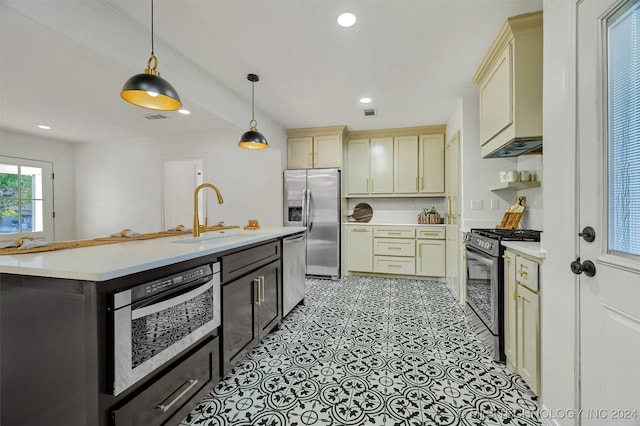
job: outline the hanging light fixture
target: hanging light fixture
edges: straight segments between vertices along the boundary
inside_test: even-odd
[[[147,63],[147,67],[143,73],[135,75],[128,79],[123,86],[121,93],[121,97],[125,100],[135,105],[151,109],[158,110],[171,111],[179,109],[182,105],[178,94],[171,84],[161,77],[157,69],[158,61],[154,53],[154,33],[153,10],[153,0],[151,0],[151,54]]]
[[[248,149],[265,149],[269,147],[267,140],[261,133],[257,131],[257,122],[254,115],[254,83],[260,80],[257,74],[248,74],[247,79],[252,82],[252,119],[250,122],[250,130],[244,133],[241,137],[238,146]]]

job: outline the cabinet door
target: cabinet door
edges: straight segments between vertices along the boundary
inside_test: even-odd
[[[393,179],[394,181],[393,138],[388,138],[381,138],[371,139],[370,145],[371,151],[370,192],[378,194],[382,193],[389,194],[393,193],[394,186]]]
[[[313,167],[313,137],[302,137],[300,138],[292,138],[288,139],[288,169],[304,169]]]
[[[394,178],[394,193],[418,193],[418,136],[405,136],[394,138],[394,163],[395,167]]]
[[[504,296],[505,300],[504,304],[505,308],[504,315],[505,327],[505,345],[506,365],[512,371],[517,372],[517,314],[517,308],[516,303],[517,299],[516,286],[516,254],[506,250],[503,256],[504,262],[504,268],[505,292]]]
[[[348,226],[347,241],[347,262],[348,270],[352,271],[369,272],[373,272],[373,235],[372,228],[368,226]]]
[[[417,244],[416,275],[436,277],[444,277],[446,273],[445,253],[446,247],[444,240],[417,240]]]
[[[314,137],[313,148],[313,168],[326,168],[341,167],[342,157],[342,147],[340,135],[330,135],[328,136],[318,136]]]
[[[497,58],[495,63],[489,72],[486,80],[480,87],[480,134],[481,144],[483,145],[504,129],[512,124],[513,120],[512,48],[512,44],[509,44]]]
[[[256,344],[259,338],[256,306],[258,285],[256,278],[253,274],[249,274],[222,286],[222,307],[223,353],[224,375],[231,369],[244,354]]]
[[[280,262],[276,261],[256,271],[253,275],[260,281],[258,291],[259,303],[258,308],[259,312],[258,316],[260,337],[266,335],[280,321],[280,311],[279,307],[280,295]]]
[[[538,294],[519,284],[517,287],[518,298],[517,303],[518,321],[517,350],[517,362],[518,372],[531,388],[535,394],[539,395],[539,360],[540,356],[539,351],[539,298]]]
[[[370,173],[369,160],[369,139],[360,139],[358,140],[349,140],[347,144],[347,193],[352,195],[355,194],[369,194],[369,177]]]
[[[420,135],[419,152],[419,192],[427,194],[440,193],[444,193],[445,189],[445,146],[444,135],[440,134],[432,135]]]

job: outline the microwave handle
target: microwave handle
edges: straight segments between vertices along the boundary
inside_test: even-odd
[[[144,306],[140,308],[132,309],[131,314],[131,319],[134,320],[139,318],[157,313],[165,309],[185,303],[185,302],[198,296],[212,288],[214,284],[213,276],[211,279],[195,289],[179,294],[177,296],[169,298],[153,304]]]

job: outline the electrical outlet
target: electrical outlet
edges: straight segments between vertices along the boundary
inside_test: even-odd
[[[481,200],[471,200],[471,210],[483,210],[483,201]]]
[[[490,200],[491,206],[490,204],[491,210],[498,210],[499,208],[499,200],[497,199],[492,199]]]

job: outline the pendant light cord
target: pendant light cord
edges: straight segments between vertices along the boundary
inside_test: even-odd
[[[155,1],[151,0],[151,45],[152,47],[151,54],[154,55],[154,2]]]
[[[252,80],[252,122],[255,122],[254,105],[254,84],[255,84]]]

